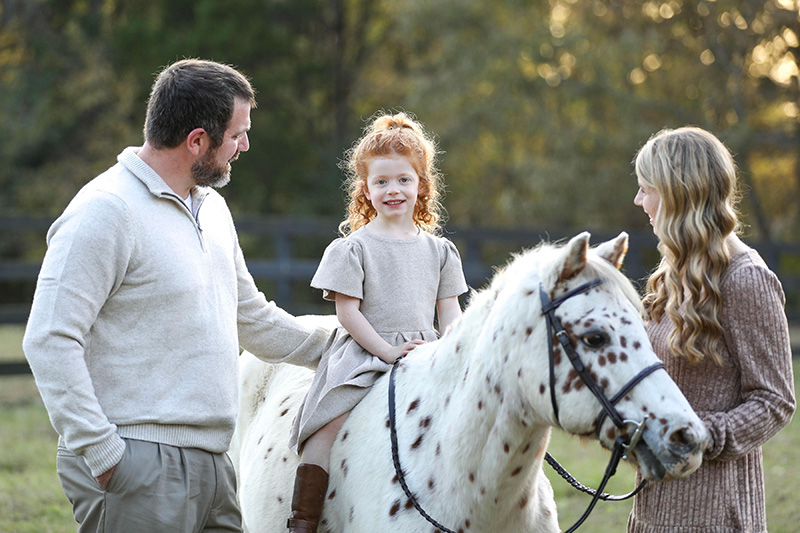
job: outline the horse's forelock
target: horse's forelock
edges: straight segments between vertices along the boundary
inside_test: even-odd
[[[496,276],[492,285],[498,291],[508,280],[503,278],[518,276],[531,276],[534,272],[545,286],[555,283],[566,252],[566,243],[555,243],[543,242],[535,247],[513,255],[509,262],[503,270],[501,275]],[[587,264],[583,273],[585,277],[603,279],[615,293],[619,293],[626,299],[632,303],[639,312],[643,313],[640,296],[630,280],[609,262],[590,249]]]
[[[604,259],[590,252],[585,272],[590,277],[603,279],[606,286],[612,289],[612,292],[618,293],[632,304],[640,315],[644,317],[644,311],[639,294],[629,279],[623,274],[613,265]]]

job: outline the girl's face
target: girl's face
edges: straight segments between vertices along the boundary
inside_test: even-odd
[[[419,191],[419,177],[407,157],[396,155],[373,157],[367,161],[367,175],[366,179],[367,187],[366,196],[378,213],[377,217],[386,217],[388,221],[413,221],[413,214]]]
[[[647,185],[640,179],[638,179],[639,188],[634,199],[634,204],[641,207],[649,217],[650,224],[654,227],[654,232],[656,232],[656,217],[660,206],[661,200],[660,195],[656,189]]]

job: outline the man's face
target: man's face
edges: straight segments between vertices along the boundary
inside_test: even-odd
[[[247,133],[250,128],[250,105],[246,101],[237,99],[235,103],[232,118],[225,132],[222,142],[219,146],[208,149],[203,157],[194,163],[192,170],[196,185],[220,188],[230,182],[231,162],[236,160],[241,152],[249,150],[249,141]]]

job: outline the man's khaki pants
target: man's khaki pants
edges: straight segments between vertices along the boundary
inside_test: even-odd
[[[101,489],[82,457],[78,457],[62,447],[58,449],[57,470],[65,493],[72,504],[74,517],[80,525],[78,532],[137,533],[241,532],[241,516],[236,499],[236,483],[233,467],[226,454],[215,454],[194,448],[181,448],[150,442],[126,439],[126,451],[117,466],[105,491]]]

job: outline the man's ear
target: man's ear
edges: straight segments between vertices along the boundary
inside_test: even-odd
[[[187,148],[193,155],[198,156],[203,155],[209,146],[210,139],[206,131],[202,128],[196,128],[187,135],[185,143]]]

